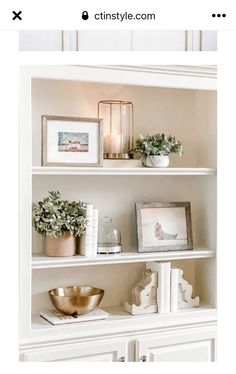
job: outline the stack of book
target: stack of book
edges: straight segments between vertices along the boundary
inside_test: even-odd
[[[158,273],[157,286],[157,297],[158,313],[162,313],[175,312],[178,310],[179,288],[179,283],[180,275],[182,274],[182,270],[177,268],[171,268],[171,262],[147,262],[146,268]]]
[[[98,209],[94,208],[93,204],[87,203],[86,206],[85,216],[87,220],[86,231],[80,238],[79,249],[79,254],[85,256],[92,257],[97,255],[98,233]]]
[[[54,325],[57,325],[71,323],[85,322],[90,321],[99,320],[108,318],[109,315],[110,314],[99,308],[97,308],[92,311],[84,315],[72,316],[63,314],[56,310],[55,309],[51,310],[42,311],[40,312],[40,316],[49,322]]]

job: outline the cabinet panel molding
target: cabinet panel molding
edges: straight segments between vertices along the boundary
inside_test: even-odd
[[[77,343],[69,345],[64,344],[55,346],[56,347],[34,349],[26,351],[21,354],[21,360],[29,362],[37,362],[60,361],[74,361],[97,362],[107,362],[126,361],[127,357],[127,345],[124,339],[118,339],[114,340],[110,339],[105,341],[102,340],[98,342],[82,343]]]
[[[131,335],[121,335],[115,339],[114,334],[111,339],[89,340],[82,342],[77,341],[69,343],[63,342],[50,345],[22,349],[20,357],[21,361],[33,362],[64,361],[104,362],[126,362],[130,361],[149,362],[210,362],[215,361],[215,353],[216,335],[215,326],[197,327],[192,328],[172,330],[168,332],[157,331],[154,333],[139,335],[135,338]]]
[[[66,30],[68,31],[62,31],[62,50],[65,51],[77,51],[78,49],[78,31],[70,31]]]
[[[187,50],[190,51],[216,51],[217,49],[217,31],[215,30],[194,30],[190,31],[187,31]]]
[[[137,31],[133,31],[132,36],[132,50],[147,51],[186,51],[187,41],[187,36],[186,31],[182,30],[166,30],[162,31],[158,30],[139,30]]]
[[[150,348],[149,353],[149,357],[148,361],[155,362],[206,362],[213,361],[212,351],[212,347],[213,343],[212,340],[205,340],[207,341],[195,342],[182,343],[176,345],[174,344],[170,346]]]
[[[90,51],[145,51],[217,51],[217,30],[137,30],[133,31],[127,30],[40,30],[23,30],[19,32],[19,49],[22,51],[75,51],[79,50]]]
[[[46,30],[42,31],[34,30],[23,30],[19,32],[19,50],[22,51],[63,51],[63,32],[59,30],[54,30],[56,31],[50,30],[46,31]]]
[[[131,31],[115,30],[100,30],[92,31],[88,30],[78,31],[78,46],[79,50],[83,50],[84,51],[88,50],[97,51],[97,50],[104,51],[127,51],[131,50]]]
[[[196,329],[197,328],[182,331],[180,330],[174,333],[165,334],[165,333],[156,334],[156,336],[148,338],[138,339],[136,343],[136,361],[163,362],[210,362],[215,361],[215,355],[216,333],[215,328],[211,327],[204,327],[206,328]]]
[[[217,31],[215,30],[205,30],[201,31],[201,43],[200,50],[203,51],[217,51]]]

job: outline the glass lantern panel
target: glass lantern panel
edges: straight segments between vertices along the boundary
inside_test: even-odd
[[[131,102],[111,100],[105,100],[98,103],[98,110],[99,118],[103,119],[104,147],[104,152],[105,158],[129,158],[129,150],[132,149],[133,143],[133,108]]]

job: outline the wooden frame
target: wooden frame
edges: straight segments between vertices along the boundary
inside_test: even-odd
[[[42,166],[66,166],[70,167],[93,166],[102,166],[103,160],[103,124],[102,119],[95,118],[73,117],[62,116],[46,115],[42,115]],[[55,121],[55,125],[59,123],[61,126],[65,121],[65,129],[61,130],[61,134],[70,134],[69,130],[67,130],[69,123],[74,128],[77,121],[79,127],[85,128],[82,131],[89,131],[83,135],[87,135],[87,144],[82,146],[87,149],[82,151],[78,150],[68,151],[68,149],[58,149],[63,147],[59,143],[59,139],[57,146],[57,152],[55,152],[55,155],[61,155],[57,158],[62,158],[61,154],[63,153],[68,156],[69,152],[73,161],[64,161],[53,160],[48,159],[50,152],[48,142],[48,130],[49,122]],[[96,140],[97,138],[96,150],[92,158],[93,158],[92,163],[89,159],[91,157],[91,153],[93,153],[88,150],[93,146],[89,142],[90,137],[89,132],[93,135],[91,125],[86,130],[86,123],[89,125],[93,123],[98,126],[98,129],[94,131],[97,133]],[[81,128],[78,132],[78,135],[82,135]],[[88,153],[88,160],[87,162],[85,153]],[[68,145],[63,146],[68,148]],[[80,143],[79,141],[76,143]],[[55,133],[54,136],[55,139]],[[55,143],[54,146],[55,149]]]
[[[146,252],[165,251],[182,250],[193,249],[191,213],[191,209],[190,202],[172,202],[162,203],[156,202],[158,203],[136,203],[137,228],[138,246],[138,252]],[[170,230],[176,230],[170,234],[168,231],[168,223]],[[179,208],[178,210],[171,212],[171,209]],[[161,227],[164,222],[164,231]],[[176,232],[179,228],[180,233]],[[159,210],[159,216],[157,215]],[[176,219],[174,216],[176,213]],[[169,223],[168,220],[168,215],[169,217]],[[184,211],[181,208],[184,208]]]

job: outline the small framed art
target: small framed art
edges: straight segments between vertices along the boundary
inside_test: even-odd
[[[75,166],[79,167],[84,166],[102,166],[103,156],[103,143],[102,120],[100,119],[75,117],[55,116],[49,115],[42,115],[42,166]]]
[[[184,250],[193,249],[191,214],[191,209],[190,202],[176,202],[160,203],[136,203],[137,228],[138,244],[138,252],[170,251],[175,250]]]

